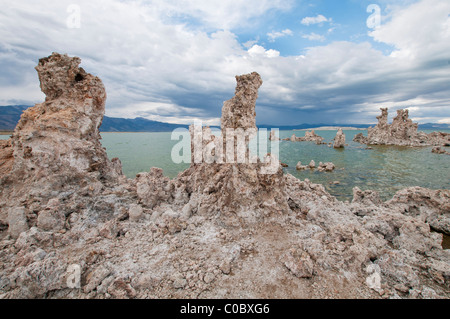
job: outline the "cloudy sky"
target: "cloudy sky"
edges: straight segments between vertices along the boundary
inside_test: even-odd
[[[39,58],[58,52],[81,57],[85,71],[101,77],[109,95],[105,115],[128,118],[143,117],[154,120],[187,124],[199,119],[208,124],[219,124],[223,101],[233,97],[236,75],[257,71],[264,81],[257,104],[257,120],[258,124],[289,125],[305,123],[374,123],[381,107],[390,107],[392,119],[396,109],[409,108],[412,119],[421,123],[431,122],[450,123],[450,0],[244,0],[68,0],[0,0],[0,105],[22,104],[31,105],[44,100],[34,68]]]

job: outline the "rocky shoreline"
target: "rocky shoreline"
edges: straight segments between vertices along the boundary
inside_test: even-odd
[[[164,176],[161,169],[154,168],[129,180],[122,174],[120,159],[109,160],[100,142],[99,128],[104,112],[106,93],[101,80],[79,68],[80,59],[54,53],[49,57],[40,60],[37,69],[46,101],[25,111],[10,140],[0,142],[0,298],[336,298],[449,298],[450,251],[442,248],[443,233],[450,236],[450,191],[413,187],[400,191],[389,201],[383,202],[376,192],[355,189],[352,203],[342,203],[326,192],[323,186],[285,174],[279,164],[273,174],[261,174],[268,162],[234,164],[196,163],[172,180]],[[222,129],[255,129],[255,104],[262,81],[257,72],[237,77],[236,96],[223,104]]]

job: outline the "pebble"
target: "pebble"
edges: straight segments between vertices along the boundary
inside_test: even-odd
[[[204,276],[204,279],[203,279],[206,284],[209,284],[215,279],[215,275],[213,273],[209,272]]]

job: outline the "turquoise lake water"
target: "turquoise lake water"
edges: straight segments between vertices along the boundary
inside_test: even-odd
[[[313,182],[323,184],[330,193],[341,200],[352,200],[352,188],[356,186],[364,190],[370,189],[378,191],[384,200],[390,199],[398,190],[413,186],[419,186],[434,189],[450,189],[450,156],[431,153],[431,147],[414,148],[390,146],[375,146],[369,151],[365,146],[352,141],[355,134],[362,132],[367,136],[367,131],[344,131],[348,145],[345,149],[336,149],[330,148],[326,145],[317,145],[311,142],[280,142],[280,160],[290,166],[284,170],[302,180],[307,178]],[[102,133],[102,142],[110,158],[117,157],[122,161],[124,174],[133,179],[137,173],[149,171],[151,167],[159,167],[163,169],[166,176],[173,178],[180,172],[188,168],[189,164],[174,164],[171,158],[172,147],[180,141],[171,141],[171,133]],[[306,166],[312,159],[316,162],[333,162],[336,166],[336,170],[332,173],[312,171],[297,171],[295,167],[299,160]],[[316,131],[317,134],[325,138],[325,142],[331,142],[337,131]],[[299,137],[304,135],[305,131],[280,131],[280,138],[289,138],[294,132]],[[0,135],[0,139],[6,139],[10,136]],[[333,184],[336,180],[340,184]]]

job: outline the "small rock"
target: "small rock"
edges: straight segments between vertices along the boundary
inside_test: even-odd
[[[107,292],[109,287],[110,287],[114,280],[114,277],[112,276],[108,276],[110,277],[105,278],[102,282],[96,289],[97,293],[104,294],[105,294],[105,297],[108,298],[107,295],[109,295],[109,299],[111,297]]]
[[[437,299],[438,295],[437,295],[436,291],[431,288],[427,287],[424,286],[422,290],[421,294],[424,299]]]
[[[59,207],[60,203],[59,199],[57,198],[52,198],[54,199],[50,199],[47,204],[47,208],[55,208]]]
[[[158,286],[161,281],[162,280],[151,273],[143,273],[139,278],[136,283],[136,288],[145,289],[150,289],[155,287]]]
[[[131,204],[128,212],[129,216],[129,220],[133,222],[137,222],[141,220],[143,216],[143,207],[137,204]]]
[[[186,286],[187,282],[187,280],[186,279],[181,277],[177,277],[173,282],[173,287],[176,289],[182,289]]]
[[[409,291],[409,287],[408,287],[403,284],[398,284],[393,287],[398,291],[405,293],[408,293]]]
[[[224,260],[220,265],[219,267],[221,271],[225,274],[227,274],[227,275],[231,273],[231,262],[228,260]]]
[[[17,239],[20,235],[22,232],[26,232],[29,228],[27,222],[26,212],[24,207],[17,207],[9,210],[8,216],[8,220],[9,226],[8,231],[10,235],[13,239]]]
[[[303,166],[301,162],[302,161],[299,161],[296,166],[296,169],[299,170],[305,170],[309,167],[306,166]]]
[[[181,214],[181,219],[185,221],[186,221],[191,217],[192,211],[193,210],[191,205],[192,204],[188,203],[183,207]]]
[[[137,294],[134,288],[123,279],[121,278],[115,280],[109,287],[107,292],[111,295],[112,298],[117,299],[130,299],[135,298]]]
[[[203,280],[206,284],[210,284],[213,280],[214,282],[215,276],[213,273],[209,272],[204,276]]]
[[[86,280],[87,284],[84,288],[84,293],[88,293],[92,291],[98,287],[102,282],[103,280],[111,274],[111,271],[107,268],[103,266],[99,266],[101,267],[97,268],[87,275]]]
[[[46,231],[58,231],[64,229],[65,225],[65,215],[57,209],[50,208],[46,208],[46,209],[38,213],[37,226],[42,229]]]
[[[309,278],[313,277],[314,264],[310,257],[308,253],[295,250],[290,250],[282,256],[280,260],[289,270],[292,274],[299,278]]]
[[[112,220],[107,222],[100,228],[99,233],[100,236],[110,239],[116,238],[118,233],[117,224],[114,220]]]

